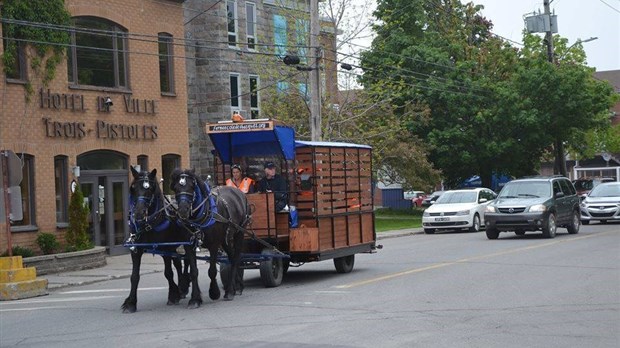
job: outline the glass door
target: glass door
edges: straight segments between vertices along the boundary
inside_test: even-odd
[[[128,208],[128,179],[126,174],[118,174],[98,175],[94,173],[89,173],[80,177],[80,183],[84,198],[90,210],[89,219],[89,231],[91,238],[95,245],[100,246],[105,246],[108,250],[110,255],[115,255],[128,252],[122,245],[128,236],[127,214]]]

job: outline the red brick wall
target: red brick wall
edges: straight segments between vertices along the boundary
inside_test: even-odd
[[[19,154],[23,152],[34,156],[37,232],[12,232],[12,244],[37,249],[34,241],[38,232],[53,232],[62,241],[65,229],[57,229],[55,211],[54,155],[68,155],[70,168],[76,165],[77,156],[86,152],[96,150],[111,150],[120,152],[128,156],[132,165],[136,164],[138,155],[148,155],[150,168],[157,168],[161,174],[161,156],[170,153],[181,156],[181,166],[189,166],[187,104],[185,70],[184,46],[174,46],[174,63],[175,96],[162,96],[160,91],[157,35],[160,31],[172,34],[175,39],[184,39],[183,14],[182,5],[174,1],[114,0],[105,1],[77,0],[66,0],[67,8],[73,16],[94,16],[108,19],[126,28],[128,33],[147,34],[140,40],[128,39],[129,59],[128,63],[130,95],[116,90],[94,89],[71,89],[67,80],[67,66],[65,62],[58,65],[55,79],[45,89],[54,93],[83,95],[87,111],[76,112],[62,108],[54,109],[40,107],[39,89],[43,86],[37,81],[33,81],[33,93],[30,102],[26,102],[23,85],[7,82],[4,73],[0,71],[0,149],[9,149]],[[153,124],[157,126],[158,138],[149,140],[104,139],[95,137],[97,120],[117,124],[140,125]],[[47,136],[43,116],[57,122],[82,122],[93,131],[81,139]],[[157,105],[157,114],[126,113],[123,96],[139,99],[154,100]],[[110,96],[114,103],[109,114],[96,111],[96,97]],[[6,251],[7,241],[5,224],[0,224],[0,253]],[[69,172],[69,181],[73,176]],[[29,77],[34,75],[28,71]]]

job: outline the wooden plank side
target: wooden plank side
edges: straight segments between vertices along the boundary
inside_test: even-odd
[[[314,252],[319,251],[319,233],[318,228],[303,227],[301,228],[294,228],[290,230],[290,252]]]
[[[347,216],[348,234],[349,241],[349,245],[355,245],[360,244],[362,240],[361,221],[361,215],[351,215]]]
[[[362,217],[362,242],[365,243],[373,241],[374,239],[373,212],[370,212],[362,214],[361,219]]]
[[[332,219],[332,218],[328,217],[324,218],[319,218],[319,240],[320,250],[323,251],[330,250],[334,249],[333,240]]]
[[[335,248],[339,248],[348,246],[347,224],[347,220],[346,216],[336,216],[338,217],[333,217],[334,221],[334,230]]]
[[[252,210],[252,223],[251,227],[259,237],[275,236],[276,228],[276,220],[273,193],[269,193],[265,194],[251,194],[247,195],[248,203]]]

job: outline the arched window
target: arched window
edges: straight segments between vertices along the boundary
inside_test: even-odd
[[[80,168],[81,171],[88,170],[128,170],[128,160],[126,155],[111,151],[93,151],[88,153],[82,154],[77,157],[77,164]]]
[[[34,162],[34,156],[25,154],[21,156],[22,162],[22,180],[20,184],[22,209],[23,218],[21,220],[11,221],[11,226],[21,226],[27,229],[33,228],[36,224],[35,211],[36,213],[35,194],[35,185]],[[16,228],[12,228],[12,230],[20,230],[20,227]]]
[[[181,162],[181,158],[179,155],[171,154],[167,154],[162,156],[162,176],[161,176],[164,180],[163,190],[165,194],[169,195],[173,194],[169,184],[170,178],[172,173],[176,168],[180,168]]]
[[[116,88],[128,88],[127,64],[128,60],[126,30],[118,25],[105,19],[94,17],[76,17],[73,19],[75,27],[71,34],[71,46],[68,53],[68,78],[70,83],[78,85],[85,85]]]

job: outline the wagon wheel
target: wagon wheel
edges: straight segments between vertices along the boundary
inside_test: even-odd
[[[220,280],[223,286],[223,289],[227,289],[226,288],[228,284],[229,274],[231,272],[232,266],[228,263],[226,263],[222,262],[221,264],[220,262]],[[242,280],[244,273],[244,269],[239,267],[238,271]]]
[[[333,259],[334,265],[338,273],[347,273],[351,272],[354,266],[355,257],[354,253],[353,255],[350,255],[342,257],[335,258]]]
[[[274,253],[269,249],[263,249],[261,253],[262,255],[266,255],[268,258],[260,263],[260,275],[262,280],[265,287],[276,287],[280,285],[282,281],[284,272],[283,262],[282,258],[277,256],[273,257]]]

